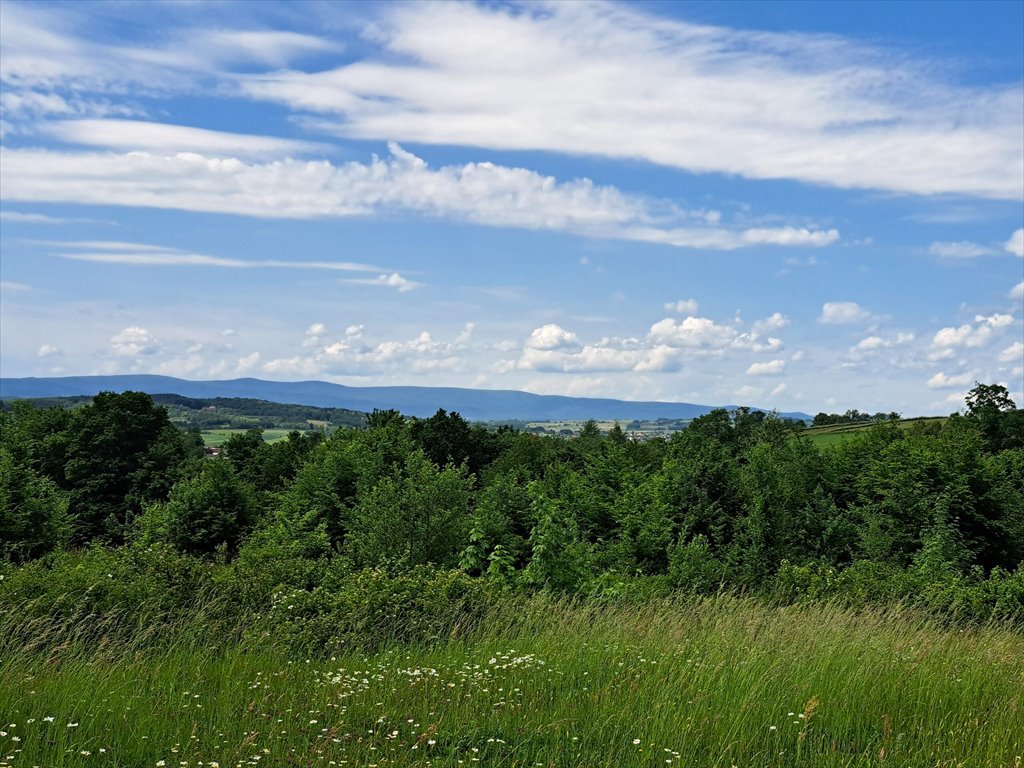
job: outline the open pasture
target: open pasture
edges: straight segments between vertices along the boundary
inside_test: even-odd
[[[221,447],[232,435],[239,434],[243,434],[248,430],[242,429],[210,429],[212,430],[202,430],[201,435],[206,446],[215,447]],[[263,438],[264,442],[271,443],[284,439],[291,430],[285,429],[263,429]]]
[[[168,629],[154,644],[85,646],[43,633],[35,647],[5,647],[0,655],[0,766],[449,766],[691,766],[761,768],[768,766],[1018,767],[1024,747],[1024,636],[1001,628],[952,629],[902,610],[858,613],[830,606],[775,608],[752,600],[721,597],[629,607],[588,607],[539,599],[497,607],[481,625],[428,647],[394,646],[368,656],[355,648],[325,660],[294,655],[255,633],[242,643],[223,643],[196,627]]]

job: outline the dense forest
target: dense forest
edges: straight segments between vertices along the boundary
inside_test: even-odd
[[[166,407],[171,422],[183,429],[248,428],[279,428],[305,430],[310,428],[311,423],[335,426],[364,426],[367,413],[341,408],[326,408],[293,404],[286,404],[250,398],[194,398],[173,394],[153,394],[152,399],[155,404]],[[71,409],[92,403],[93,396],[30,398],[26,401],[37,408],[63,407]],[[0,410],[10,411],[17,399],[0,401]]]
[[[773,415],[747,411],[713,411],[667,439],[631,442],[618,427],[603,435],[592,423],[573,439],[476,426],[443,409],[429,419],[406,418],[394,411],[375,411],[364,428],[293,434],[268,445],[257,428],[231,437],[216,460],[204,457],[195,435],[175,428],[164,409],[143,393],[104,393],[79,409],[39,408],[20,401],[0,417],[0,555],[7,577],[2,592],[45,590],[92,561],[135,563],[158,552],[192,573],[230,572],[243,581],[249,609],[263,612],[282,589],[301,596],[311,614],[332,610],[326,584],[372,571],[395,577],[413,572],[519,592],[543,591],[609,598],[623,594],[711,593],[734,590],[785,600],[833,598],[863,603],[901,600],[970,619],[1020,615],[1024,600],[1024,418],[1001,386],[978,385],[968,399],[967,414],[905,430],[886,419],[841,444],[819,449]]]

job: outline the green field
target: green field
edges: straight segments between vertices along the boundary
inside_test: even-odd
[[[701,601],[654,603],[638,607],[586,607],[538,599],[493,610],[481,626],[467,634],[454,625],[448,637],[428,647],[401,646],[368,656],[354,648],[325,660],[290,654],[265,637],[226,643],[216,630],[147,627],[148,638],[83,646],[73,635],[39,626],[32,646],[0,640],[0,766],[419,766],[694,766],[709,767],[957,766],[1011,768],[1024,750],[1024,636],[996,627],[956,630],[902,611],[857,613],[828,606],[775,608],[747,599],[720,597]],[[0,630],[18,620],[0,613]]]
[[[205,446],[220,447],[234,434],[243,434],[248,430],[242,429],[214,429],[201,431],[203,440]],[[265,442],[272,443],[284,439],[291,430],[285,429],[263,429],[263,438]]]
[[[874,426],[873,422],[868,423],[844,424],[810,427],[799,433],[801,437],[806,437],[820,447],[838,444],[852,438]],[[940,424],[946,421],[948,417],[921,417],[901,420],[897,423],[901,429],[908,430],[918,425],[925,424]]]

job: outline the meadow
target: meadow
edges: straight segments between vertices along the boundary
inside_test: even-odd
[[[212,447],[221,447],[230,440],[233,436],[246,434],[249,430],[245,429],[231,428],[225,428],[223,429],[214,429],[204,430],[200,433],[205,446]],[[269,443],[277,442],[285,439],[291,430],[270,428],[262,430],[262,437],[264,442]]]
[[[589,422],[572,438],[480,427],[442,410],[428,420],[375,411],[364,428],[293,432],[273,443],[260,428],[232,434],[214,459],[143,393],[104,393],[74,410],[17,404],[0,416],[0,766],[151,766],[608,766],[1021,768],[1024,735],[1024,413],[996,397],[963,415],[906,426],[887,419],[821,448],[775,416],[744,411],[709,413],[671,436],[637,441]]]
[[[41,622],[30,647],[0,641],[0,766],[406,766],[763,766],[1019,766],[1024,748],[1024,636],[999,626],[952,628],[909,609],[854,611],[831,605],[774,607],[752,599],[723,596],[604,607],[538,597],[495,606],[479,624],[429,644],[390,643],[371,655],[354,647],[328,658],[296,656],[265,635],[227,641],[198,619],[160,630],[83,641],[71,627]],[[12,638],[18,617],[0,616],[0,637]]]

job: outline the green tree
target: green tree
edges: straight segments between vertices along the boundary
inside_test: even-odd
[[[71,537],[71,521],[67,514],[68,501],[65,494],[49,479],[40,475],[15,457],[6,447],[0,445],[0,560],[12,561],[19,564],[65,546]]]
[[[206,461],[198,475],[184,480],[175,485],[162,512],[165,518],[167,538],[180,551],[197,555],[211,555],[222,545],[232,552],[236,551],[244,536],[254,525],[256,514],[256,506],[252,488],[239,476],[228,461],[221,459]]]
[[[164,408],[156,406],[148,394],[137,392],[102,392],[91,403],[74,412],[68,427],[67,451],[64,472],[66,486],[70,491],[70,512],[74,520],[76,543],[97,538],[115,542],[123,541],[126,528],[146,503],[166,499],[187,456],[182,434],[172,425]]]
[[[454,567],[458,565],[460,547],[465,543],[473,481],[466,475],[465,468],[450,466],[439,470],[422,451],[416,450],[410,454],[402,466],[396,468],[371,488],[360,492],[356,506],[352,509],[345,549],[352,562],[361,567],[396,562],[408,565],[434,564],[443,567]]]

